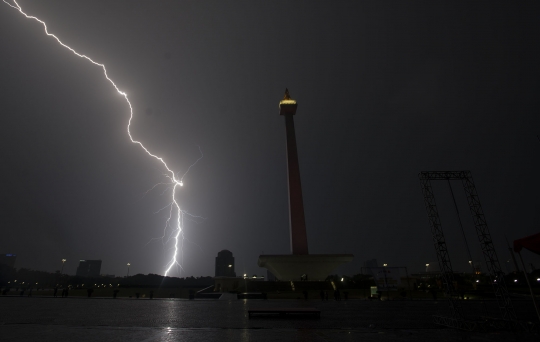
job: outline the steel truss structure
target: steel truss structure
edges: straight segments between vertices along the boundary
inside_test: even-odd
[[[499,262],[474,183],[470,171],[429,171],[418,174],[421,182],[424,199],[441,274],[443,285],[448,295],[452,316],[450,317],[434,316],[434,323],[454,328],[466,330],[473,330],[478,325],[474,322],[466,320],[459,300],[459,296],[454,285],[454,274],[440,220],[431,183],[432,180],[461,180],[464,188],[477,235],[479,240],[495,295],[503,321],[512,326],[517,325],[517,319]]]

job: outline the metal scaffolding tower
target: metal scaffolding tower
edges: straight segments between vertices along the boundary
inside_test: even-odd
[[[472,330],[476,327],[476,323],[465,319],[462,308],[459,301],[459,297],[454,285],[454,275],[433,192],[431,180],[461,180],[463,185],[478,237],[487,267],[491,282],[503,321],[503,325],[514,326],[517,319],[499,262],[474,183],[470,171],[427,171],[419,174],[427,212],[441,274],[443,284],[448,296],[451,309],[452,317],[434,316],[434,323],[460,329]]]

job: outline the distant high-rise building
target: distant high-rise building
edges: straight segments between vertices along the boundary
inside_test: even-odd
[[[100,271],[102,262],[101,260],[80,260],[79,265],[76,272],[76,276],[85,277],[97,277],[100,275]]]
[[[16,259],[16,255],[14,254],[0,254],[0,264],[5,265],[6,265],[11,268],[14,268],[15,263]]]
[[[221,276],[228,277],[236,277],[233,253],[227,250],[223,250],[219,252],[218,251],[218,255],[215,259],[215,277]]]

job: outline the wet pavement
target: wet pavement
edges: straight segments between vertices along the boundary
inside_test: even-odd
[[[539,335],[501,331],[489,332],[462,332],[433,325],[431,315],[436,314],[448,314],[448,306],[445,301],[342,301],[256,300],[219,301],[215,300],[155,300],[79,298],[0,297],[0,341],[165,341],[296,341],[454,341],[459,340],[482,341],[540,341]],[[267,308],[312,307],[322,310],[321,319],[305,317],[291,318],[263,317],[249,318],[247,310],[251,308]],[[473,316],[479,316],[490,310],[497,314],[495,303],[470,302],[464,309]],[[516,303],[516,310],[520,316],[531,319],[528,303]]]

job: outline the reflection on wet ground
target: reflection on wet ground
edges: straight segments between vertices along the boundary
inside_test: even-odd
[[[423,341],[427,340],[448,341],[463,340],[486,341],[538,341],[539,336],[506,332],[474,333],[465,333],[435,326],[430,318],[434,314],[448,314],[448,306],[445,301],[326,301],[270,300],[266,301],[252,300],[217,301],[101,299],[74,298],[0,297],[0,341],[73,341],[178,341],[277,341]],[[276,317],[249,318],[247,312],[248,308],[267,308],[271,307],[314,307],[320,309],[322,314],[320,319],[306,318],[285,319]],[[487,310],[497,316],[496,303],[483,303],[470,301],[465,309],[473,317],[484,316]],[[529,302],[519,302],[514,304],[521,319],[533,319]]]

